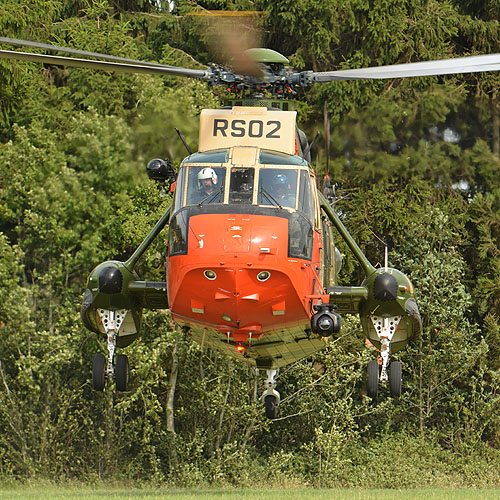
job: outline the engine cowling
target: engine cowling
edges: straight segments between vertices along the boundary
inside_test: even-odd
[[[381,268],[366,278],[362,285],[368,290],[367,298],[359,303],[359,312],[363,329],[366,336],[374,345],[379,346],[379,338],[374,325],[374,318],[400,318],[392,343],[392,352],[395,352],[404,346],[411,339],[416,337],[421,331],[422,326],[421,319],[416,300],[413,296],[413,287],[408,277],[399,270],[391,268]]]
[[[90,274],[83,300],[81,311],[81,318],[85,328],[102,335],[106,335],[99,310],[127,311],[124,321],[117,338],[117,347],[126,347],[138,337],[141,324],[143,304],[140,295],[131,291],[131,285],[138,282],[136,273],[128,269],[122,261],[107,261],[97,266]]]

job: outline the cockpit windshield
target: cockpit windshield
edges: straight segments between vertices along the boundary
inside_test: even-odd
[[[222,203],[224,199],[224,190],[226,169],[221,167],[190,167],[188,171],[187,182],[187,205],[205,203]]]
[[[245,203],[252,204],[253,199],[255,168],[237,167],[231,168],[231,173],[229,191],[229,203]]]
[[[248,154],[242,158],[255,158],[253,163],[231,164],[232,157],[225,152],[226,157],[222,158],[222,153],[217,151],[199,158],[200,162],[195,162],[200,154],[196,153],[187,158],[181,167],[178,177],[174,205],[176,210],[185,206],[219,204],[242,204],[300,212],[309,220],[314,221],[313,190],[311,182],[311,173],[308,165],[301,157],[262,151],[257,155]],[[207,161],[214,159],[217,153],[217,160],[226,160],[222,163]]]
[[[259,205],[272,205],[291,208],[296,208],[297,186],[297,169],[292,169],[267,168],[260,170],[259,180],[258,195],[257,199]]]

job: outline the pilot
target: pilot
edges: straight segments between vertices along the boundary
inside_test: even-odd
[[[287,176],[283,174],[276,174],[272,180],[271,185],[271,193],[274,198],[282,205],[289,207],[295,207],[295,192],[291,188]]]
[[[205,197],[215,193],[217,188],[216,187],[218,180],[216,172],[211,168],[202,168],[197,177],[199,185],[199,189],[203,197]]]

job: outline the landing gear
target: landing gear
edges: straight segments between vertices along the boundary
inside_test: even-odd
[[[396,398],[400,397],[402,390],[402,364],[398,361],[390,361],[391,343],[402,316],[372,316],[371,319],[380,341],[380,353],[381,365],[379,373],[379,363],[376,361],[371,361],[368,365],[368,379],[367,392],[369,397],[375,399],[377,395],[379,383],[385,384],[389,384],[391,396]]]
[[[390,386],[390,392],[392,397],[397,398],[401,397],[402,389],[402,366],[401,362],[397,361],[392,361],[390,365],[390,374],[389,378]]]
[[[261,399],[263,399],[265,407],[265,414],[268,419],[276,419],[278,415],[279,406],[280,400],[280,396],[279,392],[275,390],[276,385],[275,378],[278,370],[267,370],[267,378],[266,383],[267,389],[263,394]]]
[[[275,396],[269,395],[264,398],[265,410],[265,414],[268,419],[276,419],[278,415],[278,409],[279,405],[278,400]]]
[[[367,393],[370,398],[376,399],[378,393],[379,377],[379,363],[375,360],[369,361],[368,368]]]
[[[126,391],[129,379],[129,365],[127,355],[120,354],[116,356],[115,376],[116,382],[116,386],[117,390],[122,392]]]
[[[400,398],[402,391],[402,364],[398,361],[391,361],[389,368],[389,376],[388,378],[391,397]],[[379,380],[379,369],[380,367],[378,361],[374,360],[369,362],[368,367],[367,393],[369,397],[375,400],[378,394]]]
[[[114,311],[102,309],[98,309],[101,321],[107,336],[107,343],[108,355],[107,360],[103,354],[99,353],[94,356],[92,372],[92,385],[95,391],[103,391],[106,383],[106,379],[116,380],[116,386],[118,391],[126,391],[129,378],[129,367],[127,355],[117,355],[115,360],[116,341],[128,310],[120,310]]]
[[[92,386],[94,390],[99,391],[103,391],[105,384],[106,359],[102,353],[97,353],[94,357],[93,361],[92,374]]]

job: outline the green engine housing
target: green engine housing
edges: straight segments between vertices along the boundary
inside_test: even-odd
[[[367,297],[359,302],[359,313],[363,329],[366,336],[376,347],[380,347],[379,335],[376,330],[384,319],[388,319],[388,324],[395,329],[391,344],[391,351],[396,352],[405,347],[408,341],[420,334],[422,327],[421,319],[416,300],[413,296],[413,287],[408,277],[399,270],[391,268],[380,268],[368,276],[361,285],[368,290]],[[379,318],[378,323],[373,318]]]

